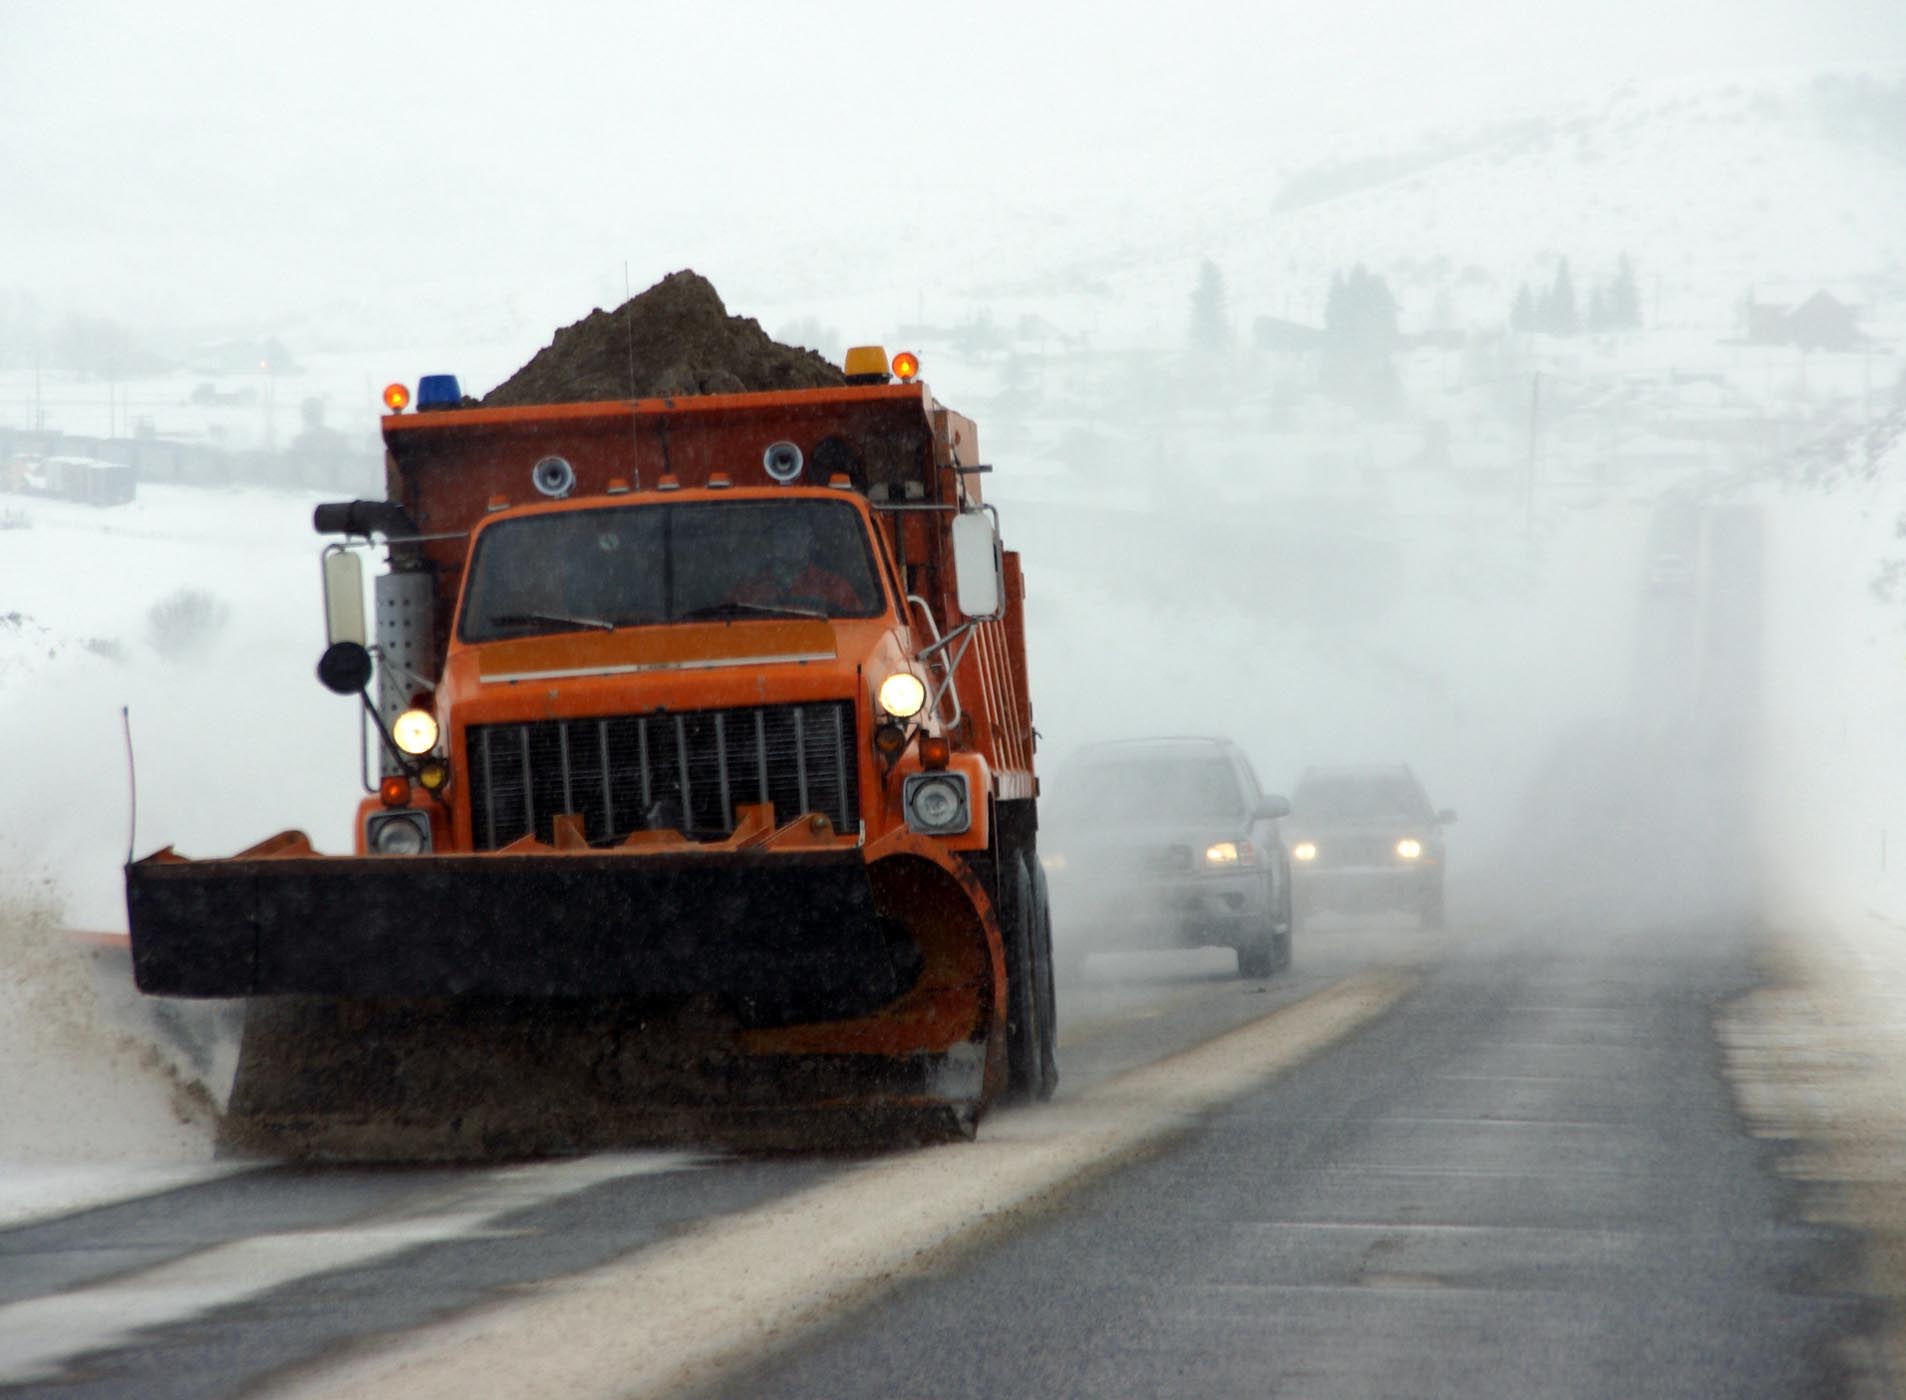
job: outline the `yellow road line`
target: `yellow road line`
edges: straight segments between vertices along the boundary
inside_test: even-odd
[[[670,1242],[635,1252],[621,1261],[537,1287],[529,1298],[479,1310],[292,1381],[275,1393],[288,1396],[465,1400],[474,1395],[540,1395],[626,1399],[679,1393],[767,1355],[815,1327],[1036,1212],[1085,1180],[1151,1149],[1199,1115],[1247,1092],[1369,1023],[1408,993],[1418,980],[1407,971],[1383,970],[1351,976],[1202,1045],[1108,1081],[1071,1101],[991,1118],[977,1142],[896,1155],[841,1175],[809,1190],[703,1224]]]

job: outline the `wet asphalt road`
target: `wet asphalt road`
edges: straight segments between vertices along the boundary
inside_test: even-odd
[[[1871,1320],[1850,1293],[1851,1241],[1800,1221],[1762,1146],[1744,1136],[1721,1076],[1709,1025],[1713,1010],[1753,982],[1744,937],[1716,928],[1699,941],[1637,937],[1543,952],[1477,936],[1377,1027],[1211,1117],[1170,1150],[1066,1201],[1037,1225],[946,1274],[918,1282],[722,1393],[737,1396],[1411,1396],[1415,1397],[1820,1396],[1844,1393],[1834,1344]]]

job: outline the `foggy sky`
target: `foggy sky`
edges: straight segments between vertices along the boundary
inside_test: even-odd
[[[569,7],[558,21],[515,5],[315,6],[80,4],[52,7],[0,0],[0,284],[59,309],[195,325],[370,303],[429,314],[462,287],[584,300],[628,259],[639,287],[667,268],[692,264],[748,285],[781,276],[763,250],[799,243],[811,294],[853,283],[858,245],[922,239],[921,282],[933,282],[932,248],[999,210],[1113,211],[1216,183],[1263,180],[1381,133],[1476,122],[1566,94],[1691,73],[1906,63],[1906,21],[1896,0],[1605,0],[1589,3],[1361,0],[1155,7],[963,5]]]

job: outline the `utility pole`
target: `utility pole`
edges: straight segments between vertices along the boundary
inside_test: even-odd
[[[1525,480],[1525,535],[1528,539],[1533,540],[1535,485],[1538,453],[1540,398],[1540,371],[1532,373],[1527,462]]]

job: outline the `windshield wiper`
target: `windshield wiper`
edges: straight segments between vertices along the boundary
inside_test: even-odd
[[[683,621],[744,614],[813,618],[825,620],[828,615],[821,611],[785,605],[763,604],[739,601],[729,601],[697,608],[678,614],[677,621]]]
[[[571,616],[544,612],[523,612],[492,615],[486,621],[491,626],[510,626],[541,623],[546,623],[609,631],[615,630],[615,624],[602,619]]]

